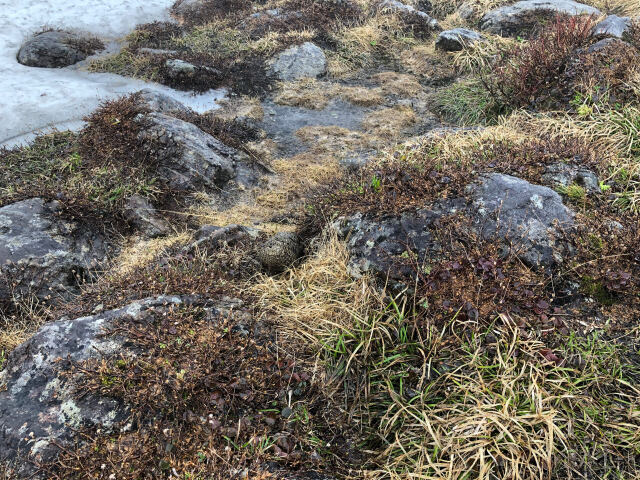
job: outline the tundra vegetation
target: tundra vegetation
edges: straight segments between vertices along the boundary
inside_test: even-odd
[[[138,313],[105,318],[99,340],[120,347],[62,361],[52,368],[75,402],[108,401],[120,406],[114,423],[69,421],[64,434],[49,441],[56,453],[45,456],[33,450],[27,427],[0,465],[1,478],[96,479],[510,479],[635,479],[640,477],[640,25],[640,5],[632,0],[588,1],[601,13],[578,15],[538,10],[516,34],[481,29],[488,13],[512,3],[505,0],[368,1],[364,0],[181,0],[171,9],[175,21],[139,25],[119,51],[91,58],[88,69],[146,79],[184,90],[230,89],[220,108],[200,115],[184,108],[160,110],[142,92],[102,104],[81,131],[46,133],[24,147],[0,150],[0,243],[3,237],[2,209],[36,197],[56,204],[55,219],[95,233],[109,246],[107,257],[75,279],[67,295],[26,294],[14,270],[0,275],[0,381],[0,444],[9,420],[2,406],[15,388],[13,376],[33,334],[59,321],[97,317],[150,298],[180,298],[139,318]],[[308,42],[318,46],[327,63],[321,73],[292,79],[280,79],[273,60]],[[482,38],[449,52],[435,46],[440,31],[461,27],[480,31]],[[140,198],[165,227],[161,235],[148,235],[131,208],[131,198]],[[593,34],[607,15],[630,16],[620,37]],[[204,159],[215,166],[215,183],[197,169]],[[217,150],[215,156],[190,157],[195,145]],[[527,204],[513,203],[510,196],[527,195]]]

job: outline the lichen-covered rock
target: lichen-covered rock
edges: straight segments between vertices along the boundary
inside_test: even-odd
[[[572,227],[574,214],[563,204],[561,196],[550,188],[536,185],[511,176],[499,174],[489,174],[482,177],[467,187],[468,200],[461,198],[445,200],[424,208],[395,215],[381,216],[357,214],[337,219],[333,224],[340,238],[345,239],[350,253],[349,273],[355,278],[370,273],[393,282],[402,282],[414,273],[411,263],[419,265],[436,261],[443,256],[443,246],[438,243],[434,235],[434,230],[443,217],[458,215],[469,219],[471,231],[485,239],[499,242],[533,268],[550,268],[563,260],[562,254],[569,251],[569,245],[562,240],[563,231]],[[402,259],[414,259],[410,263]]]
[[[382,12],[390,12],[403,15],[408,19],[422,23],[425,26],[433,30],[439,30],[440,28],[438,21],[426,13],[417,9],[410,5],[408,5],[397,0],[384,0],[379,3],[379,7]]]
[[[597,8],[570,0],[523,0],[512,5],[501,7],[487,13],[481,20],[481,29],[496,34],[507,36],[514,36],[527,31],[539,25],[544,21],[561,14],[573,16],[580,15],[599,15],[600,11]]]
[[[600,183],[596,174],[590,170],[575,164],[561,163],[556,163],[546,167],[545,171],[542,177],[543,182],[552,187],[567,187],[574,184],[584,188],[587,194],[596,194],[600,193]]]
[[[34,295],[42,300],[48,299],[63,298],[76,291],[79,284],[83,282],[88,271],[97,266],[106,255],[107,251],[103,238],[74,222],[63,219],[60,215],[60,208],[58,202],[47,202],[39,198],[32,198],[0,208],[0,299],[8,300],[15,296]]]
[[[252,164],[244,155],[232,148],[227,146],[191,123],[160,113],[154,112],[140,116],[137,120],[142,126],[139,137],[159,161],[157,175],[171,187],[178,190],[193,190],[202,188],[214,190],[222,189],[233,179],[246,183],[256,182],[260,172],[256,171]]]
[[[102,48],[102,44],[94,39],[87,39],[75,34],[61,31],[49,31],[40,34],[27,41],[20,49],[17,56],[18,62],[27,66],[45,68],[60,68],[72,65],[87,58],[87,56]]]
[[[277,55],[270,63],[270,73],[281,81],[293,81],[305,78],[316,78],[325,73],[327,68],[327,60],[325,55],[321,48],[310,42],[305,42],[304,44],[291,47]]]
[[[57,445],[70,445],[78,428],[84,426],[94,426],[107,431],[126,418],[127,408],[113,399],[102,397],[94,393],[78,396],[64,373],[71,364],[116,353],[126,355],[128,351],[126,339],[100,335],[118,321],[130,321],[143,322],[154,312],[166,312],[169,307],[184,303],[179,297],[160,297],[134,302],[123,308],[72,320],[64,318],[44,326],[29,340],[13,351],[9,356],[5,369],[0,376],[0,383],[6,387],[0,392],[0,462],[12,462],[18,460],[20,478],[32,478],[34,463],[51,462],[59,451]]]
[[[631,21],[630,17],[622,17],[615,15],[609,15],[595,26],[592,32],[592,35],[599,38],[608,37],[622,38],[627,32],[631,25]]]
[[[463,28],[455,28],[455,29],[443,31],[438,36],[436,40],[436,47],[437,47],[445,51],[459,51],[474,43],[485,39],[482,35],[477,32]]]
[[[202,76],[212,77],[220,74],[219,71],[211,67],[195,65],[189,62],[179,59],[169,59],[165,61],[164,68],[164,73],[167,78],[176,82],[182,82],[195,79]]]
[[[146,199],[138,195],[133,195],[127,199],[125,206],[125,216],[129,223],[136,227],[143,235],[149,238],[154,238],[168,234],[170,229],[167,223],[158,213],[150,202]]]
[[[464,201],[456,200],[411,212],[406,212],[398,216],[387,216],[378,218],[357,214],[336,220],[333,225],[341,238],[346,239],[350,254],[349,273],[356,278],[368,273],[375,274],[385,278],[388,274],[392,280],[400,280],[408,271],[400,269],[391,269],[398,257],[415,255],[418,262],[423,262],[427,257],[437,254],[439,247],[435,241],[431,229],[436,221],[444,216],[453,214],[464,207]]]
[[[281,232],[276,234],[263,244],[257,246],[256,256],[265,269],[274,272],[282,271],[291,266],[301,255],[303,250],[301,242],[297,234],[290,232]]]
[[[256,240],[259,236],[260,232],[256,229],[240,225],[233,224],[222,227],[211,225],[206,225],[200,228],[196,233],[194,242],[185,248],[185,252],[192,252],[196,250],[202,250],[215,249],[227,246],[233,247],[243,243],[248,243]]]
[[[563,204],[561,196],[550,188],[532,184],[524,180],[504,174],[491,173],[482,177],[466,188],[472,199],[470,210],[480,234],[486,239],[498,239],[526,264],[534,268],[549,268],[563,261],[569,247],[562,240],[562,234],[574,226],[574,213]]]

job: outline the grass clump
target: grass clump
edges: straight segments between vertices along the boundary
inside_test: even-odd
[[[638,423],[637,382],[640,369],[625,344],[602,339],[597,335],[543,336],[523,327],[522,317],[501,313],[485,324],[490,315],[475,320],[456,309],[443,323],[421,313],[420,304],[406,297],[386,296],[365,277],[355,280],[348,275],[348,255],[345,246],[331,237],[311,260],[279,279],[268,278],[254,288],[288,335],[300,341],[317,360],[332,399],[343,406],[354,421],[363,426],[366,449],[374,453],[358,474],[368,478],[427,479],[450,478],[562,478],[568,475],[603,475],[613,471],[629,479],[638,474]]]
[[[484,125],[489,124],[495,121],[503,108],[487,90],[482,83],[476,80],[458,82],[437,93],[437,106],[439,112],[445,120],[460,125]]]

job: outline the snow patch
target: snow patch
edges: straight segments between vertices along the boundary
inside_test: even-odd
[[[34,33],[45,27],[58,28],[90,33],[107,41],[116,39],[129,33],[137,24],[160,20],[169,20],[168,10],[175,0],[19,0],[0,0],[0,112],[0,145],[11,146],[28,141],[33,137],[32,132],[53,129],[79,129],[82,125],[82,118],[96,108],[101,101],[145,88],[157,90],[170,96],[199,112],[217,108],[216,101],[227,93],[223,90],[212,90],[201,95],[175,91],[166,87],[109,74],[96,74],[85,71],[81,65],[60,69],[45,69],[22,66],[17,62],[16,55],[22,43]]]

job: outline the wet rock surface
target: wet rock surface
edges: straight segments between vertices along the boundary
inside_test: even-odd
[[[5,282],[0,281],[0,299],[8,300],[14,296],[23,297],[34,295],[41,300],[67,297],[77,291],[78,286],[83,282],[90,269],[95,268],[108,252],[103,236],[94,233],[74,222],[63,219],[60,215],[60,205],[56,202],[48,202],[39,198],[33,198],[0,208],[0,275]]]
[[[297,131],[304,127],[327,126],[335,126],[352,130],[360,130],[362,122],[368,109],[356,106],[341,100],[333,100],[322,110],[309,109],[298,107],[279,105],[269,101],[263,104],[264,118],[260,125],[266,132],[269,137],[274,140],[283,154],[290,155],[303,151],[307,148],[296,135]]]
[[[26,66],[45,68],[60,68],[72,65],[86,59],[88,55],[94,53],[97,49],[101,48],[101,44],[94,39],[88,39],[72,33],[60,31],[49,31],[37,35],[25,43],[20,49],[17,56],[18,62]]]
[[[63,373],[71,364],[116,353],[125,355],[134,353],[127,350],[127,339],[100,335],[119,321],[145,322],[153,312],[166,311],[170,307],[184,303],[179,297],[158,297],[132,303],[122,308],[72,320],[64,318],[43,327],[29,340],[12,352],[0,377],[0,382],[7,386],[0,394],[0,461],[27,460],[20,463],[22,469],[20,478],[31,478],[35,464],[53,460],[60,450],[56,445],[69,445],[74,439],[75,430],[83,426],[96,426],[108,431],[127,416],[127,408],[116,401],[93,394],[78,396]]]
[[[491,11],[482,18],[480,24],[482,30],[505,36],[512,36],[525,33],[545,20],[561,14],[573,16],[578,15],[599,15],[600,11],[597,8],[570,0],[523,0],[512,5],[501,7]]]

